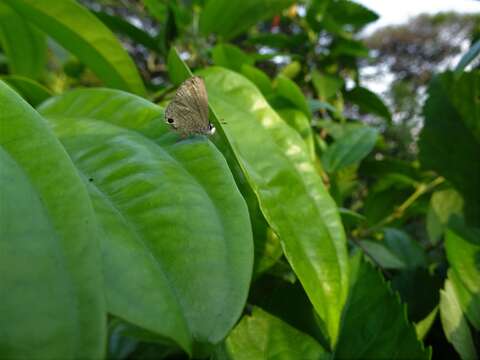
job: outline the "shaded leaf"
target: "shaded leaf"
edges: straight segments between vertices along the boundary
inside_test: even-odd
[[[474,225],[480,224],[480,173],[480,163],[477,158],[480,151],[480,140],[474,136],[473,124],[480,124],[476,117],[479,112],[480,106],[476,94],[479,90],[469,85],[462,88],[462,97],[451,98],[451,89],[460,87],[457,82],[475,83],[480,78],[480,74],[464,73],[460,79],[455,81],[452,73],[444,73],[433,80],[428,89],[429,96],[424,107],[425,124],[421,133],[419,145],[420,149],[420,160],[424,167],[434,170],[451,182],[454,187],[462,194],[465,202],[465,215],[468,222]],[[468,116],[469,121],[461,115]],[[471,128],[466,124],[472,124]]]
[[[4,76],[0,77],[0,79],[6,82],[13,88],[27,101],[34,107],[38,105],[53,95],[51,91],[35,81],[28,78],[21,76],[11,75],[9,76]]]
[[[36,79],[40,78],[46,65],[47,57],[47,45],[45,36],[40,31],[30,24],[11,7],[3,1],[0,5],[0,44],[7,57],[9,70],[12,74],[21,75],[29,78]]]
[[[379,273],[359,257],[354,257],[351,262],[351,287],[349,299],[343,317],[342,331],[336,351],[336,359],[370,359],[374,358],[397,359],[430,359],[429,351],[424,349],[422,343],[417,339],[414,327],[408,322],[404,305],[400,302],[398,295],[394,294]]]
[[[384,118],[388,121],[391,121],[391,114],[389,110],[380,97],[371,91],[363,87],[358,87],[358,86],[345,93],[345,99],[359,106],[359,108],[362,112],[375,114]]]
[[[124,35],[128,37],[136,43],[140,44],[151,50],[156,51],[160,51],[159,44],[158,40],[153,37],[145,31],[133,25],[127,21],[118,16],[108,14],[108,13],[100,11],[92,11],[94,15],[98,17],[111,31]]]

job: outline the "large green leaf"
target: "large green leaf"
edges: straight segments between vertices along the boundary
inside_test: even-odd
[[[463,315],[457,295],[451,281],[447,279],[445,283],[445,289],[440,291],[440,317],[445,334],[448,340],[459,354],[462,359],[467,360],[477,359],[477,355],[471,333],[466,320]]]
[[[335,359],[429,359],[429,352],[424,349],[422,343],[417,340],[415,329],[408,321],[404,305],[400,302],[398,296],[392,292],[380,274],[360,257],[354,257],[351,262],[351,289],[349,299],[343,317],[342,330],[335,354]]]
[[[321,179],[309,157],[308,149],[298,133],[287,125],[269,105],[255,86],[242,76],[222,68],[213,67],[200,72],[205,78],[211,105],[217,114],[226,121],[226,125],[219,124],[232,147],[235,155],[248,182],[257,196],[262,211],[268,223],[279,236],[289,261],[304,287],[317,312],[325,323],[332,346],[336,342],[341,311],[347,294],[348,282],[347,270],[348,266],[345,244],[345,236],[335,204],[325,189]]]
[[[80,59],[84,63],[88,65],[107,86],[121,89],[140,94],[145,92],[142,80],[132,60],[112,33],[102,22],[86,9],[73,0],[64,0],[60,1],[50,0],[37,1],[33,0],[5,0],[8,4],[26,20],[35,25]]]
[[[8,65],[9,69],[12,74],[21,75],[35,79],[39,78],[42,74],[46,65],[47,45],[45,36],[40,31],[30,24],[18,14],[9,6],[4,2],[0,2],[0,44],[8,59]]]
[[[478,97],[480,73],[465,73],[456,81],[452,73],[448,72],[436,77],[432,82],[428,90],[429,96],[424,107],[425,124],[420,136],[420,160],[425,167],[436,171],[450,181],[453,185],[463,196],[465,203],[465,213],[467,221],[472,224],[480,225],[480,189],[478,185],[480,181],[480,161],[477,160],[480,153],[480,104]],[[459,92],[454,92],[455,88]]]
[[[0,299],[0,353],[2,358],[29,359],[48,359],[101,358],[105,348],[105,309],[96,220],[87,191],[70,159],[38,113],[4,83],[0,81],[0,214]]]
[[[254,307],[251,315],[244,316],[240,322],[231,333],[226,341],[225,350],[231,360],[272,360],[276,359],[289,360],[313,360],[328,359],[329,355],[321,346],[321,345],[308,335],[299,331],[281,320],[264,311],[260,308]]]
[[[215,33],[226,39],[234,37],[249,29],[252,26],[263,20],[269,19],[275,15],[280,14],[282,10],[292,4],[294,0],[208,0],[201,14],[200,21],[200,30],[205,35]]]
[[[322,156],[322,162],[326,171],[332,173],[337,171],[349,165],[351,165],[360,161],[370,153],[374,147],[378,137],[378,133],[377,130],[366,126],[354,128],[346,132],[341,138],[337,140],[326,150]]]
[[[214,145],[201,136],[179,141],[176,134],[169,131],[163,119],[163,110],[155,105],[135,96],[114,90],[99,89],[74,91],[45,103],[40,110],[48,118],[88,186],[98,218],[104,233],[102,241],[106,282],[107,305],[110,312],[130,322],[177,342],[187,351],[191,351],[192,342],[218,342],[224,337],[239,317],[247,296],[253,263],[252,233],[246,205],[237,188],[226,162]]]

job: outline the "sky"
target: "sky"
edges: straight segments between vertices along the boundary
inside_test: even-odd
[[[480,1],[472,0],[386,0],[355,0],[360,3],[376,12],[380,15],[380,19],[365,29],[369,32],[379,27],[386,25],[403,23],[413,16],[423,13],[437,13],[443,11],[454,11],[462,13],[480,13]]]

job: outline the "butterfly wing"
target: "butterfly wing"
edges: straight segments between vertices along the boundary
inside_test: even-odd
[[[188,79],[179,87],[173,100],[167,107],[165,113],[166,121],[175,129],[184,135],[189,135],[194,133],[207,134],[211,133],[211,127],[208,118],[208,100],[205,85],[203,79],[197,76]]]

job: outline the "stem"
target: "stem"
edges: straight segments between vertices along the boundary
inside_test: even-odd
[[[422,183],[416,188],[415,192],[411,195],[398,207],[389,215],[374,225],[369,229],[367,229],[363,235],[368,235],[374,232],[395,220],[402,217],[407,209],[420,197],[445,181],[444,177],[438,177],[427,184]]]

